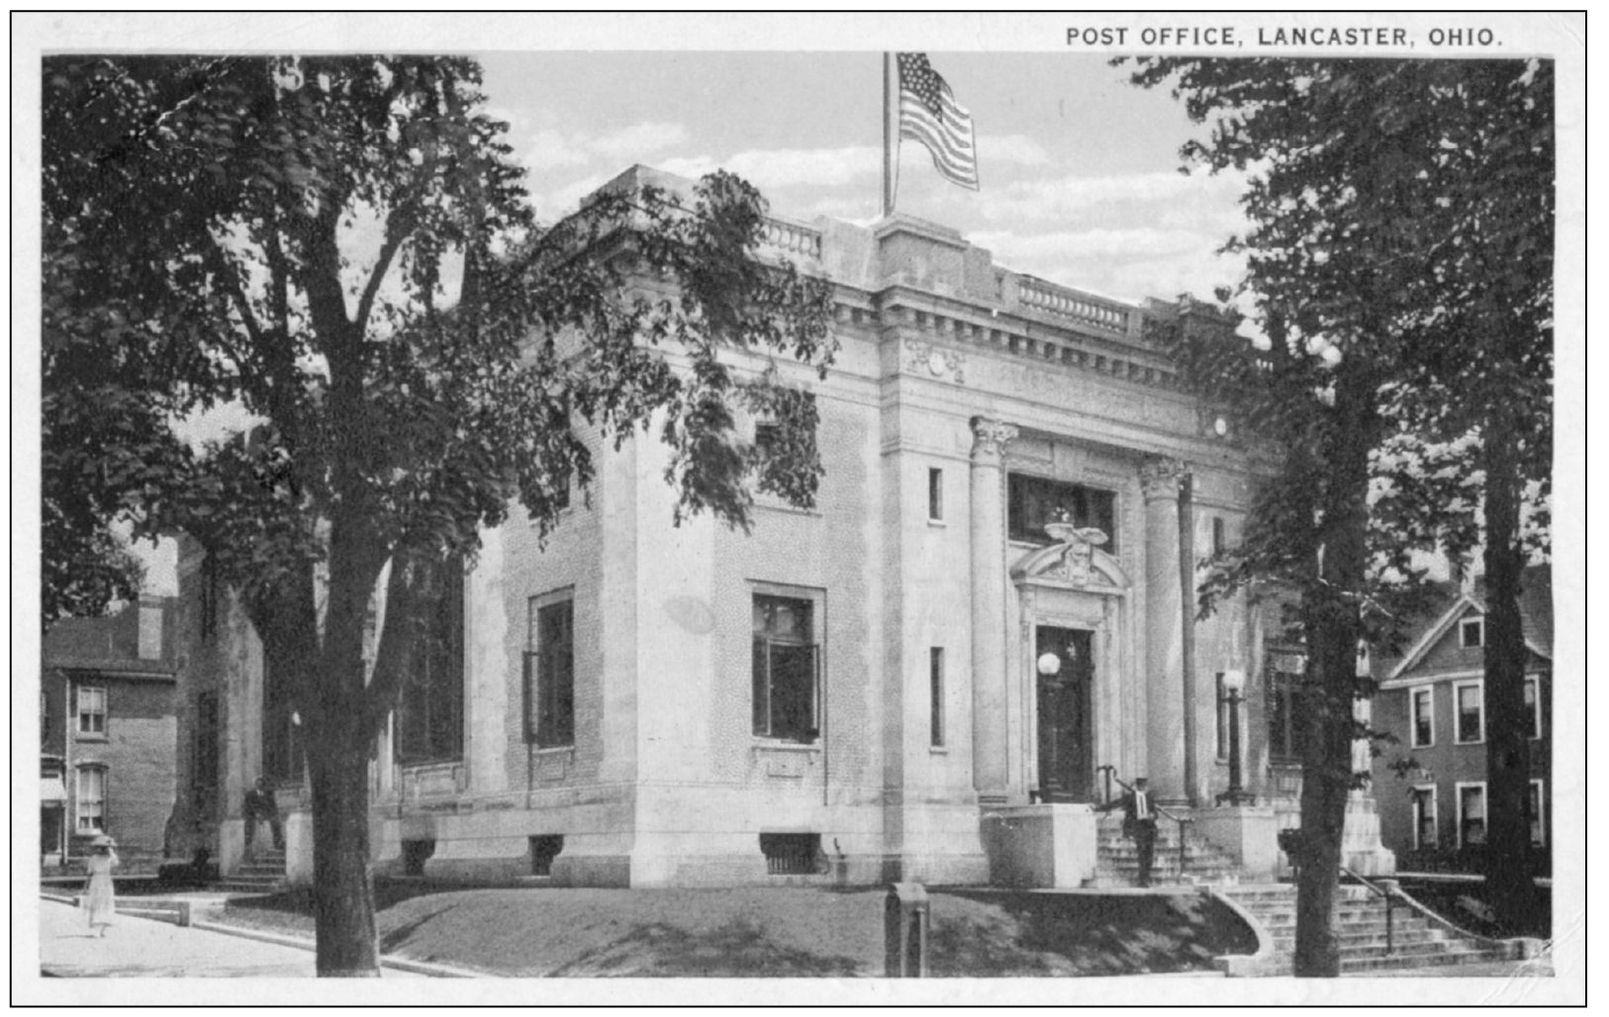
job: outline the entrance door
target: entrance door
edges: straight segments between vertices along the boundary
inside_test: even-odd
[[[1094,667],[1091,631],[1042,626],[1036,629],[1035,671],[1037,675],[1038,735],[1038,771],[1041,799],[1048,802],[1093,802],[1093,750],[1091,712]]]

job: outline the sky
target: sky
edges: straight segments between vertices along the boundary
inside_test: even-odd
[[[981,185],[975,193],[939,177],[925,149],[911,140],[902,144],[897,210],[957,228],[1004,266],[1099,294],[1131,300],[1191,292],[1204,298],[1238,276],[1238,262],[1214,252],[1241,224],[1238,179],[1179,173],[1181,143],[1202,131],[1166,91],[1139,90],[1101,55],[1057,53],[933,53],[930,61],[974,119]],[[509,141],[529,172],[528,186],[539,213],[554,218],[575,207],[581,197],[636,162],[692,177],[720,167],[736,172],[760,188],[778,214],[808,220],[823,215],[866,224],[878,218],[882,156],[882,61],[879,52],[705,52],[481,53],[489,111],[511,125]]]

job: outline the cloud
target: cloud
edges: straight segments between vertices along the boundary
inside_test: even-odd
[[[1086,177],[1069,176],[1016,180],[996,189],[980,192],[978,206],[983,215],[990,220],[1008,220],[1026,217],[1034,221],[1083,214],[1091,209],[1120,204],[1174,203],[1177,208],[1196,202],[1206,207],[1220,207],[1242,191],[1245,182],[1230,173],[1206,176],[1160,172],[1126,176]]]
[[[1006,231],[973,233],[970,240],[992,251],[997,264],[1076,288],[1134,302],[1148,296],[1168,298],[1186,292],[1208,300],[1216,287],[1233,283],[1243,271],[1243,260],[1214,254],[1219,237],[1190,231],[1140,227],[1123,229],[1095,228],[1087,230],[1020,234]]]
[[[650,161],[657,154],[686,143],[688,131],[680,123],[642,122],[605,134],[565,133],[550,129],[536,132],[526,147],[523,162],[534,170],[546,170],[570,166],[582,166],[601,161],[624,168],[622,164]]]
[[[975,138],[975,145],[980,163],[985,166],[1001,162],[1027,166],[1049,165],[1052,161],[1049,152],[1038,142],[1024,135],[993,136],[985,135]]]
[[[723,160],[706,155],[665,160],[658,167],[683,176],[695,177],[719,168],[727,169],[747,179],[764,190],[792,186],[842,186],[875,176],[881,171],[881,149],[873,146],[851,146],[831,149],[768,149],[743,151]]]

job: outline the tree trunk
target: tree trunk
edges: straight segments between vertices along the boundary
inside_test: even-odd
[[[1519,533],[1520,481],[1515,427],[1508,411],[1494,407],[1483,430],[1482,458],[1485,471],[1485,550],[1484,703],[1487,746],[1487,796],[1485,861],[1486,893],[1499,924],[1516,933],[1534,927],[1539,894],[1535,881],[1538,860],[1530,845],[1529,812],[1530,745],[1534,719],[1524,703],[1526,653],[1519,606],[1521,576],[1524,562]]]
[[[367,739],[356,731],[340,731],[344,724],[335,721],[314,726],[309,746],[313,806],[316,966],[319,977],[378,977],[379,971],[370,858],[370,846]]]
[[[1323,496],[1318,580],[1305,590],[1303,608],[1308,651],[1308,666],[1303,691],[1307,716],[1303,738],[1303,781],[1301,799],[1302,854],[1298,882],[1294,974],[1300,977],[1337,977],[1340,973],[1339,946],[1333,920],[1347,802],[1352,780],[1357,647],[1361,631],[1359,605],[1367,570],[1368,458],[1378,421],[1371,380],[1363,372],[1351,369],[1337,378],[1335,415],[1324,456],[1329,472]]]

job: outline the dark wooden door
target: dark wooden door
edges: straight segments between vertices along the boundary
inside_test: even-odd
[[[1037,676],[1039,776],[1041,799],[1050,802],[1093,802],[1094,769],[1091,713],[1094,664],[1091,651],[1092,635],[1091,631],[1042,626],[1036,632],[1035,672]]]

